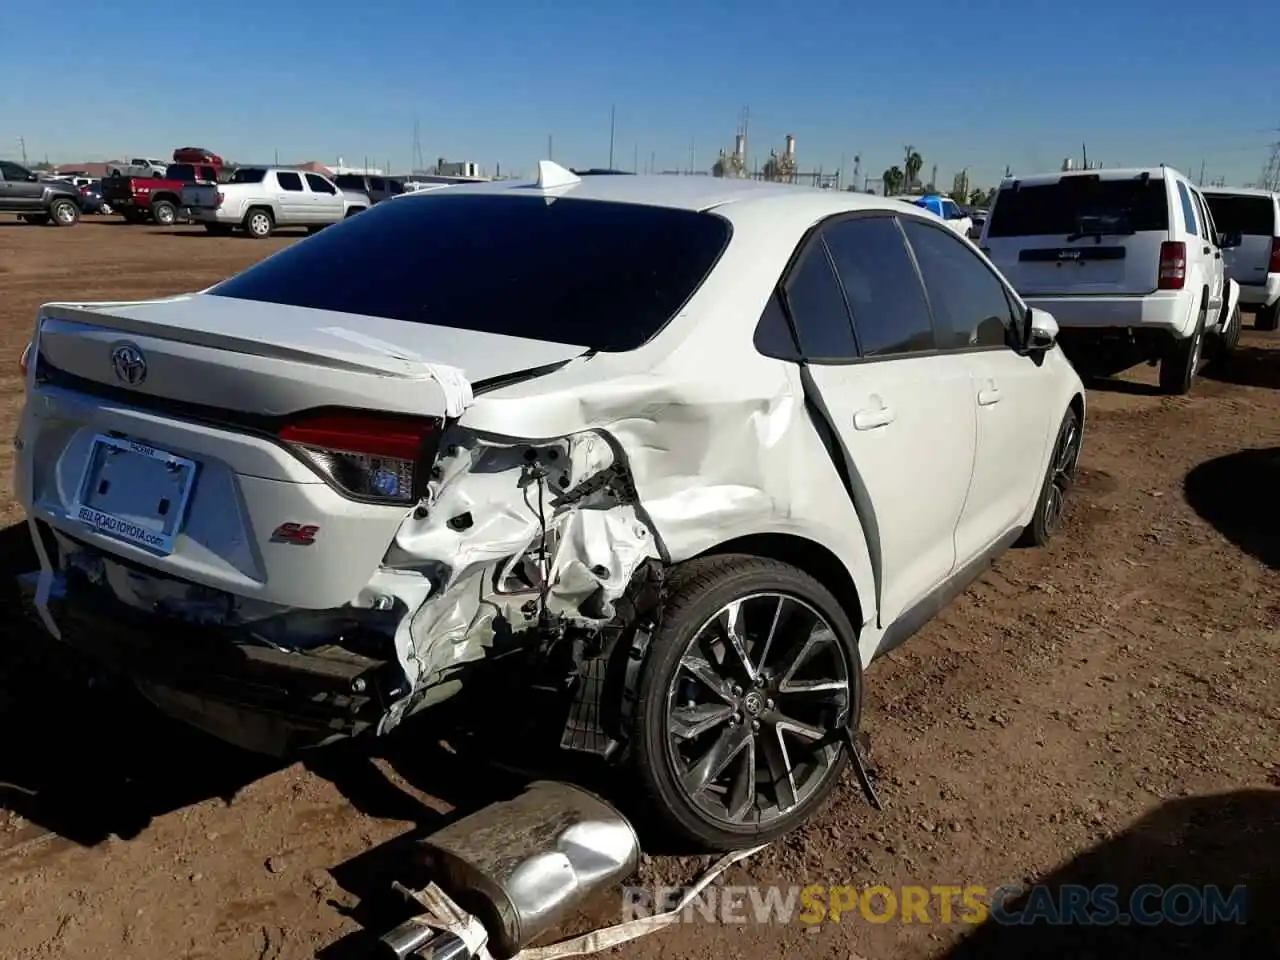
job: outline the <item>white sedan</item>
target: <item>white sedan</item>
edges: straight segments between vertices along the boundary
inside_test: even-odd
[[[466,688],[516,738],[535,716],[558,716],[555,741],[627,764],[670,826],[711,849],[776,838],[808,818],[837,783],[860,719],[865,667],[911,635],[1014,541],[1043,545],[1058,528],[1079,455],[1086,406],[1081,381],[1055,344],[1054,318],[1027,307],[975,246],[923,211],[875,196],[728,179],[578,175],[545,161],[536,180],[465,184],[381,204],[200,293],[135,303],[55,303],[41,308],[25,363],[29,396],[18,433],[17,484],[42,561],[27,581],[33,607],[53,635],[117,666],[164,710],[255,749],[277,751],[390,728]],[[503,663],[516,664],[514,688],[554,698],[538,708],[488,687]]]

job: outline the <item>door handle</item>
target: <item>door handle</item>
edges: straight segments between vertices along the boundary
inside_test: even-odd
[[[1202,253],[1207,254],[1211,253],[1211,248],[1207,245],[1202,248]]]
[[[1219,251],[1214,254],[1215,259],[1222,259],[1222,253]]]
[[[1000,402],[1002,396],[1002,392],[996,383],[992,379],[989,383],[988,387],[979,391],[977,397],[979,405],[984,406],[988,406]]]
[[[880,428],[892,423],[895,417],[894,411],[889,407],[876,395],[871,398],[878,403],[878,407],[870,408],[856,411],[853,418],[854,428],[859,431],[865,431]]]

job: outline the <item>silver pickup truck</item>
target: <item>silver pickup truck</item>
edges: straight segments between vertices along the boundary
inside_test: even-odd
[[[183,188],[181,202],[191,220],[203,224],[211,234],[228,234],[241,227],[250,238],[266,238],[279,228],[302,227],[315,231],[362,211],[372,205],[367,194],[339,189],[331,180],[319,174],[290,168],[239,168],[228,182],[219,184],[190,184]]]

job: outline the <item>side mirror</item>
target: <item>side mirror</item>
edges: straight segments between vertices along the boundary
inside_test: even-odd
[[[1026,317],[1026,335],[1024,339],[1024,353],[1042,353],[1052,348],[1056,342],[1059,332],[1059,327],[1054,317],[1046,311],[1032,307],[1028,307]]]
[[[28,174],[26,178],[28,182],[39,182],[39,174],[32,172]]]
[[[1239,247],[1242,244],[1243,236],[1241,231],[1231,231],[1218,234],[1218,246],[1223,249],[1230,249]]]

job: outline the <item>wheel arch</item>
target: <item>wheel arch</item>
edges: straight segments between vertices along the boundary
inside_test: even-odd
[[[813,577],[831,593],[848,617],[856,633],[860,633],[864,622],[862,600],[853,577],[845,564],[827,547],[813,540],[799,535],[786,533],[760,533],[747,535],[724,541],[703,552],[697,556],[710,556],[726,554],[743,554],[776,560],[791,565]]]
[[[149,199],[150,204],[154,204],[160,202],[168,202],[176,207],[181,207],[181,202],[179,197],[171,192],[164,191],[153,194]]]

